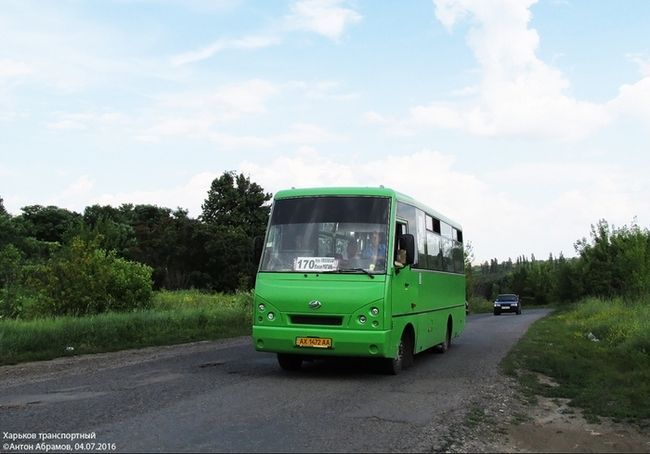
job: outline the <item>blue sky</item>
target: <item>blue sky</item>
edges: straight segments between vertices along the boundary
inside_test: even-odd
[[[649,147],[650,141],[650,2],[643,0],[610,1],[530,0],[285,0],[184,0],[44,1],[0,0],[0,194],[8,210],[16,215],[25,204],[53,204],[81,212],[89,204],[149,203],[186,208],[196,217],[212,180],[227,169],[244,172],[270,192],[289,187],[382,184],[412,195],[464,225],[465,238],[473,243],[477,261],[534,253],[540,259],[552,254],[574,255],[573,245],[601,217],[618,226],[637,220],[644,227],[650,223]]]

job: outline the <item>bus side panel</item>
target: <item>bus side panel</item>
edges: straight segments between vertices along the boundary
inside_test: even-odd
[[[457,336],[463,331],[465,324],[465,310],[464,306],[465,288],[465,276],[456,274],[422,271],[422,283],[420,287],[418,308],[425,313],[421,315],[419,323],[418,351],[424,350],[444,342],[446,333],[448,319],[451,315],[453,325],[452,336]]]

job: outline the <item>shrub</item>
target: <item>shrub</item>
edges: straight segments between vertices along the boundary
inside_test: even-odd
[[[116,257],[115,253],[98,249],[96,242],[74,238],[70,245],[65,247],[44,265],[36,265],[29,270],[28,284],[43,295],[45,302],[41,307],[41,315],[74,315],[95,314],[111,310],[126,310],[149,307],[152,293],[151,267]]]
[[[109,291],[113,299],[112,303],[108,309],[121,311],[139,308],[146,308],[150,305],[152,293],[152,268],[146,265],[115,257],[114,254],[109,254],[113,259],[110,270],[109,281]]]

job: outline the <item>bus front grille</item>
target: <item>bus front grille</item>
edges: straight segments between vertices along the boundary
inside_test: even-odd
[[[292,324],[314,325],[321,325],[338,326],[342,325],[343,320],[343,316],[323,316],[301,315],[290,315],[290,319]]]

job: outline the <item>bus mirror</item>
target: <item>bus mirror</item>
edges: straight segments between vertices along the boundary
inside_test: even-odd
[[[260,260],[263,248],[263,244],[264,238],[259,236],[258,236],[254,238],[254,262],[257,266],[258,265]]]
[[[411,234],[404,234],[399,237],[399,249],[402,249],[406,251],[406,258],[405,265],[411,265],[415,263],[415,237]]]

